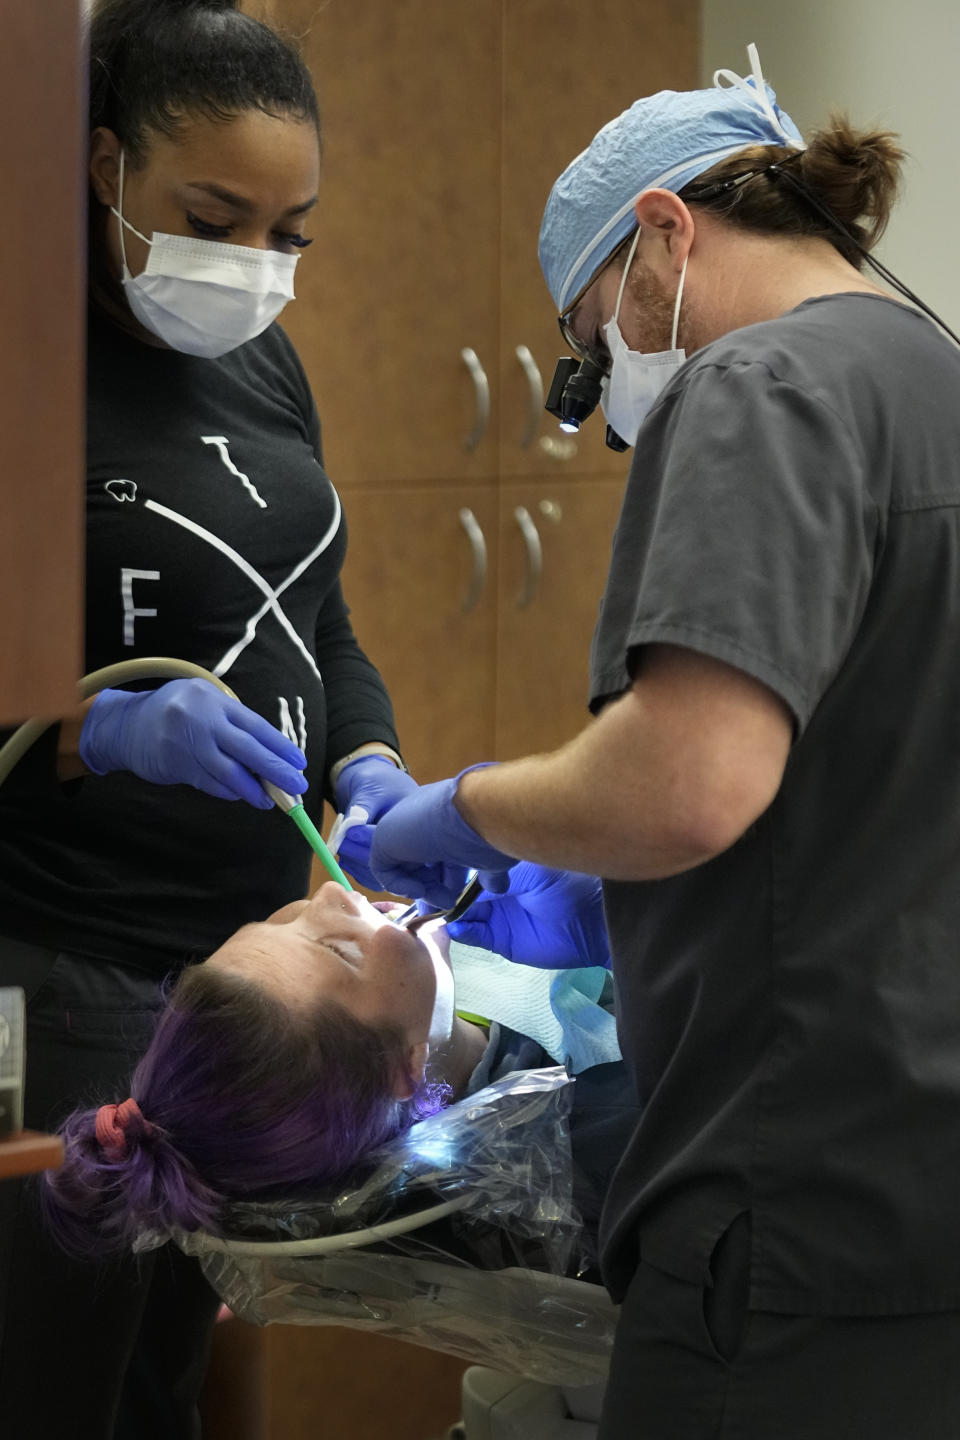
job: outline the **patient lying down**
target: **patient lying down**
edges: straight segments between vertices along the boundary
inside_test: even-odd
[[[440,928],[419,936],[400,929],[363,897],[330,882],[306,900],[287,905],[264,922],[245,926],[203,963],[184,970],[174,985],[148,1050],[133,1075],[129,1099],[74,1113],[63,1125],[65,1164],[45,1177],[44,1203],[51,1229],[65,1248],[86,1255],[128,1251],[141,1231],[218,1230],[218,1214],[228,1201],[327,1184],[345,1176],[365,1154],[436,1110],[509,1071],[552,1063],[536,1043],[499,1025],[488,1029],[454,1013],[445,931]],[[604,1064],[578,1077],[572,1126],[575,1159],[579,1127],[588,1185],[578,1199],[588,1223],[596,1218],[606,1181],[634,1113],[622,1064]]]

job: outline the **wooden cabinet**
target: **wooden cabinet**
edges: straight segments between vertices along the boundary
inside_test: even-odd
[[[479,759],[513,757],[562,744],[585,725],[589,645],[623,487],[621,477],[582,477],[577,479],[516,481],[495,486],[433,486],[349,490],[343,498],[351,539],[343,580],[355,627],[391,691],[406,759],[415,776],[425,781],[444,777]],[[487,555],[486,579],[478,593],[472,595],[475,567],[470,528],[481,530]]]
[[[545,200],[558,174],[604,122],[646,91],[697,84],[697,0],[407,0],[389,5],[377,0],[273,0],[272,17],[303,39],[319,92],[325,141],[320,201],[310,229],[317,239],[298,267],[297,301],[283,316],[311,377],[324,421],[325,459],[337,487],[433,482],[492,476],[625,473],[626,463],[606,450],[599,416],[574,442],[559,442],[555,423],[539,406],[532,427],[530,383],[516,351],[525,346],[547,387],[562,348],[553,306],[539,270],[536,241]],[[472,350],[486,377],[491,410],[483,437],[467,448],[477,417],[477,393],[461,352]]]
[[[497,608],[497,638],[495,756],[503,760],[556,748],[582,730],[588,719],[589,647],[606,574],[611,539],[622,497],[623,479],[596,476],[584,479],[516,481],[500,484],[499,598]],[[541,551],[539,580],[536,551]]]
[[[7,146],[4,167],[3,359],[0,365],[0,482],[3,498],[3,522],[0,526],[0,726],[40,713],[55,714],[73,707],[82,666],[83,438],[85,271],[82,256],[85,136],[79,7],[75,0],[44,0],[44,4],[7,7],[0,56],[0,93],[5,135],[17,138]]]
[[[0,1180],[8,1179],[36,1173],[40,1171],[59,1167],[63,1159],[63,1144],[59,1137],[28,1130],[19,1131],[0,1137]]]
[[[496,707],[498,489],[494,483],[478,485],[399,486],[389,490],[361,487],[345,491],[343,499],[350,539],[343,583],[355,627],[369,655],[383,675],[393,701],[406,762],[418,779],[431,780],[454,774],[470,762],[492,756]],[[484,544],[485,576],[475,556],[474,546]]]
[[[465,1361],[379,1335],[338,1327],[272,1326],[258,1330],[232,1319],[217,1325],[206,1392],[201,1409],[204,1440],[440,1440],[460,1416],[460,1387]]]
[[[325,424],[325,459],[337,486],[449,480],[497,473],[497,444],[493,424],[470,450],[463,442],[475,427],[477,395],[461,352],[472,348],[494,394],[498,385],[499,195],[501,152],[500,80],[502,21],[500,1],[410,0],[390,4],[371,0],[275,0],[274,14],[288,29],[305,34],[304,49],[317,83],[323,128],[324,160],[318,209],[310,227],[316,241],[298,266],[297,301],[283,317],[310,375]]]

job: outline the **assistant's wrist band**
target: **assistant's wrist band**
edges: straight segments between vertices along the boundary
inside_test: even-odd
[[[355,760],[380,756],[391,761],[396,767],[404,773],[410,773],[402,758],[393,748],[382,742],[375,741],[365,743],[341,758],[331,766],[329,774],[329,782],[331,789],[335,786],[340,775],[347,765]]]

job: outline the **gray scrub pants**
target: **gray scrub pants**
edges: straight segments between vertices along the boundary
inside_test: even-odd
[[[37,1179],[0,1181],[0,1432],[18,1440],[193,1440],[201,1434],[195,1404],[204,1376],[219,1301],[196,1264],[172,1246],[108,1264],[72,1261],[53,1245],[42,1226],[37,1205]],[[0,985],[22,985],[27,995],[25,1122],[29,1129],[51,1130],[75,1107],[126,1098],[132,1069],[148,1044],[160,1000],[159,983],[137,970],[0,938]]]
[[[713,1259],[713,1288],[704,1289],[641,1263],[623,1300],[599,1440],[959,1440],[960,1425],[960,1314],[952,1312],[882,1317],[793,1316],[746,1310],[749,1232],[744,1216],[723,1239]]]

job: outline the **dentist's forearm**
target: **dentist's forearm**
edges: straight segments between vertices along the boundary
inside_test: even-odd
[[[493,845],[506,852],[551,867],[578,870],[612,879],[637,880],[664,878],[703,863],[730,847],[771,803],[779,787],[792,740],[792,719],[782,701],[762,684],[721,662],[673,647],[655,647],[646,655],[638,681],[576,737],[557,751],[467,773],[460,782],[455,802],[464,819]]]
[[[718,853],[709,843],[699,842],[675,822],[666,786],[651,776],[634,775],[627,785],[622,775],[617,784],[596,748],[595,725],[560,750],[467,773],[459,784],[455,803],[463,818],[493,845],[507,853],[551,867],[599,875],[610,879],[633,880],[662,878],[696,866]]]

